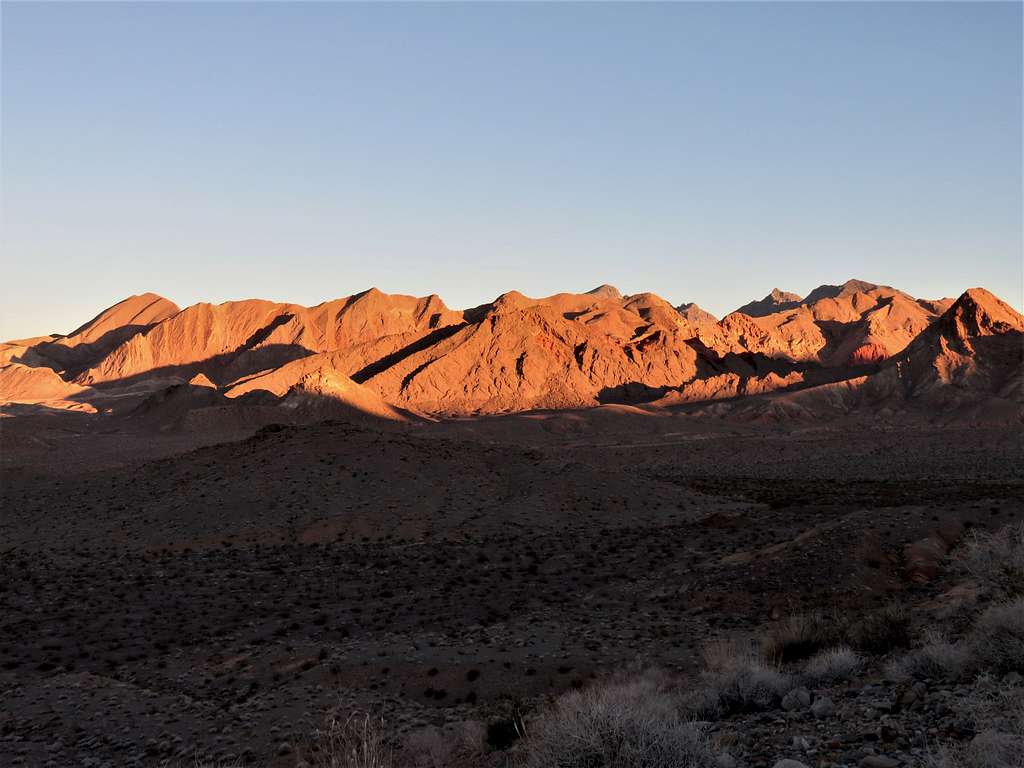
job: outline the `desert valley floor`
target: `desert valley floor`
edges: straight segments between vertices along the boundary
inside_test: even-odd
[[[1024,447],[1019,426],[960,427],[853,417],[836,423],[783,425],[731,423],[687,409],[606,406],[593,409],[460,419],[432,424],[371,426],[338,421],[212,433],[154,433],[76,413],[3,419],[0,548],[0,763],[7,765],[190,765],[195,757],[237,759],[247,764],[294,765],[305,739],[333,712],[379,712],[399,733],[477,721],[499,742],[503,724],[547,697],[612,671],[653,664],[687,679],[714,638],[753,637],[782,616],[807,611],[870,612],[898,599],[924,617],[950,599],[943,564],[910,562],[908,545],[964,526],[991,530],[1024,518]],[[761,724],[716,723],[718,734],[765,733],[743,751],[747,765],[769,765],[794,753],[794,739],[811,727],[803,719],[767,714]],[[861,764],[845,722],[822,734],[809,764]],[[915,733],[892,733],[887,753],[914,755]],[[945,738],[956,718],[924,719],[928,737]]]
[[[918,299],[891,287],[852,280],[799,295],[778,291],[718,319],[691,303],[675,305],[651,293],[624,295],[610,286],[534,299],[512,291],[471,310],[451,310],[435,295],[418,298],[369,290],[311,307],[258,300],[180,307],[156,294],[131,295],[73,331],[0,343],[0,765],[368,768],[1022,768],[1024,755],[1024,315],[986,289],[966,289],[958,298]],[[353,712],[374,717],[374,740],[399,755],[393,762],[345,759]],[[667,739],[675,746],[665,759],[606,757]],[[579,737],[580,701],[598,724]]]

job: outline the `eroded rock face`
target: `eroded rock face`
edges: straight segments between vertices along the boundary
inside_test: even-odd
[[[311,307],[258,300],[193,305],[183,310],[155,294],[133,296],[105,311],[67,337],[49,336],[0,344],[0,402],[65,404],[109,401],[116,409],[176,383],[213,388],[237,403],[281,404],[302,380],[305,400],[337,401],[383,413],[393,407],[441,415],[584,407],[605,403],[656,401],[663,405],[755,399],[750,419],[791,420],[870,407],[879,413],[897,411],[909,400],[922,400],[941,410],[974,403],[1011,419],[1016,411],[1004,404],[1021,401],[1021,315],[986,291],[974,288],[956,300],[920,301],[890,287],[850,280],[841,286],[820,286],[805,299],[774,290],[754,314],[732,313],[719,321],[695,304],[674,305],[651,293],[624,295],[606,284],[585,293],[563,293],[535,300],[512,290],[488,304],[465,311],[450,310],[439,297],[391,296],[374,289]]]

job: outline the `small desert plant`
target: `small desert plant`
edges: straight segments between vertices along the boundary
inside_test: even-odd
[[[839,618],[820,612],[813,613],[795,614],[780,621],[771,628],[762,646],[765,657],[780,663],[784,663],[806,659],[821,650],[842,642],[844,628]]]
[[[1009,598],[1024,596],[1024,523],[1003,527],[995,534],[976,533],[968,544],[964,558],[965,565],[970,574],[998,596]]]
[[[485,727],[480,723],[473,720],[443,727],[445,728],[429,727],[414,731],[405,738],[401,762],[402,767],[435,768],[450,768],[457,766],[464,768],[479,764],[486,752]]]
[[[1024,765],[1024,689],[1019,685],[1008,685],[1003,678],[984,673],[974,680],[957,702],[957,709],[977,723],[979,733],[967,744],[948,744],[932,751],[927,760],[927,768],[1018,768]]]
[[[988,670],[999,672],[1024,672],[1024,597],[1013,601],[992,606],[985,611],[976,621],[972,634],[973,651],[979,665]]]
[[[782,673],[775,664],[769,662],[757,651],[734,644],[722,642],[711,646],[706,653],[706,669],[702,675],[703,687],[689,697],[687,704],[694,713],[706,717],[719,716],[735,712],[762,710],[777,706],[795,684],[791,677]]]
[[[988,730],[977,734],[966,746],[950,745],[940,748],[928,757],[928,768],[1018,768],[1024,764],[1024,736]]]
[[[829,684],[850,678],[856,674],[864,667],[865,659],[846,645],[819,652],[808,660],[803,671],[803,677],[809,682],[817,684]]]
[[[393,768],[394,764],[392,749],[387,744],[382,719],[368,714],[353,714],[344,720],[332,718],[324,729],[317,731],[306,762],[313,768]]]
[[[550,708],[528,724],[524,746],[526,768],[705,768],[714,764],[714,757],[702,732],[679,717],[676,698],[651,676],[642,676],[629,681],[604,683],[588,689],[565,694]]]
[[[872,612],[853,622],[846,630],[846,640],[852,648],[870,654],[884,654],[896,649],[910,647],[912,638],[909,614],[904,607],[893,604]]]
[[[922,645],[892,663],[889,669],[892,676],[898,678],[929,679],[944,679],[957,680],[973,666],[972,650],[964,643],[953,643],[937,632],[930,631],[925,634]]]

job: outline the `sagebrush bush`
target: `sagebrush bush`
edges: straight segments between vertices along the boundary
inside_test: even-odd
[[[974,656],[980,666],[984,669],[999,672],[1015,671],[1024,673],[1024,597],[990,607],[977,619],[971,637]]]
[[[714,717],[739,712],[763,710],[778,706],[783,696],[796,686],[793,678],[781,672],[776,664],[769,662],[757,651],[731,643],[719,643],[710,647],[706,654],[706,668],[701,677],[702,687],[690,695],[686,703],[689,709],[701,717]]]
[[[808,660],[803,669],[803,677],[809,682],[817,684],[829,684],[851,678],[864,668],[865,660],[862,656],[847,646],[841,646],[835,648],[819,652]]]
[[[967,545],[964,562],[968,571],[985,587],[999,597],[1010,598],[1024,596],[1024,523],[1007,526],[992,535],[977,531]]]
[[[957,680],[973,668],[974,659],[968,644],[951,642],[937,632],[927,632],[921,646],[911,651],[890,665],[890,675],[899,678]]]
[[[681,719],[678,713],[678,700],[654,677],[642,676],[629,681],[604,683],[585,690],[567,693],[527,725],[527,735],[522,747],[525,753],[523,764],[528,768],[713,768],[714,756],[702,731]]]

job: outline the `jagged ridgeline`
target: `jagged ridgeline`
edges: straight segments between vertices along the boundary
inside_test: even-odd
[[[370,290],[311,307],[254,300],[180,307],[153,293],[129,297],[68,334],[11,341],[0,345],[0,403],[21,408],[72,409],[179,426],[200,408],[233,413],[279,409],[310,420],[345,415],[396,421],[427,417],[583,407],[624,402],[676,407],[717,401],[718,411],[764,418],[812,418],[859,410],[884,415],[909,409],[1012,421],[1020,419],[1024,319],[1015,309],[984,289],[970,289],[957,299],[918,299],[891,287],[852,280],[842,285],[821,285],[805,297],[776,289],[719,320],[692,302],[675,305],[651,293],[624,295],[608,284],[586,292],[529,298],[513,290],[480,307],[453,311],[436,295],[419,298]]]

